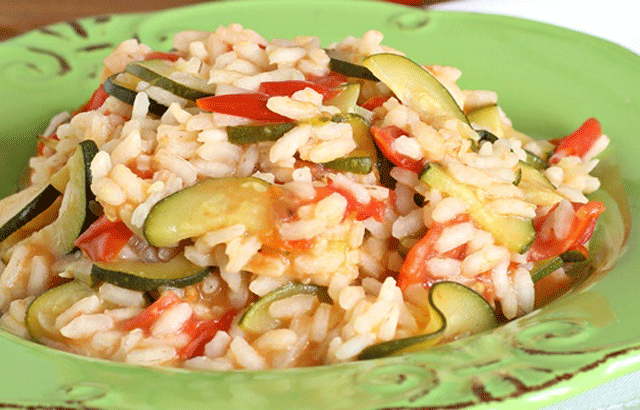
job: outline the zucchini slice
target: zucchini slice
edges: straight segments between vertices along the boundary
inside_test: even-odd
[[[504,138],[504,133],[499,110],[496,104],[479,108],[467,114],[468,119],[471,124],[476,125],[482,129],[488,130],[499,138]]]
[[[518,185],[525,193],[525,200],[536,205],[543,206],[551,206],[561,201],[563,197],[557,193],[555,188],[544,174],[538,169],[524,162],[520,161],[518,170],[520,171],[521,177]]]
[[[199,236],[207,232],[242,223],[249,234],[257,234],[268,233],[273,227],[274,194],[270,184],[260,179],[252,177],[223,177],[203,180],[189,187],[183,189],[161,200],[152,207],[143,225],[144,236],[152,246],[174,246],[181,240]]]
[[[27,329],[32,339],[39,342],[47,341],[62,342],[65,340],[64,336],[54,327],[55,319],[79,300],[96,294],[96,292],[82,282],[76,280],[50,289],[38,297],[31,303],[26,312],[25,323]]]
[[[363,60],[362,64],[372,72],[377,78],[391,89],[400,101],[424,117],[430,117],[436,115],[442,115],[456,118],[470,126],[468,119],[447,89],[426,69],[409,59],[400,55],[385,53],[371,55]]]
[[[491,233],[497,242],[511,250],[522,254],[528,249],[535,239],[535,231],[532,220],[523,218],[500,215],[490,210],[477,195],[474,189],[454,179],[441,165],[430,162],[420,176],[421,181],[432,187],[437,189],[449,196],[460,198],[468,204],[470,217],[483,229]]]
[[[428,291],[428,306],[430,321],[425,330],[425,334],[402,339],[397,339],[367,347],[358,355],[358,359],[363,360],[418,351],[426,349],[440,343],[472,335],[495,328],[497,324],[497,319],[491,306],[483,297],[471,289],[456,282],[445,281],[435,283]]]
[[[137,61],[126,65],[125,71],[130,73],[154,86],[162,88],[177,96],[194,101],[198,99],[214,95],[215,91],[215,84],[208,84],[206,78],[178,70],[175,65],[169,63],[164,60],[156,59],[158,60]]]
[[[136,97],[138,93],[135,89],[135,84],[122,81],[119,76],[121,74],[114,74],[106,79],[104,85],[105,92],[110,95],[129,105],[133,105]],[[149,112],[156,115],[161,116],[167,111],[168,107],[150,98],[149,101]]]
[[[334,97],[324,102],[325,106],[326,105],[334,106],[340,109],[343,114],[355,113],[356,108],[358,99],[360,95],[361,84],[357,83],[348,83],[338,87],[341,92]]]
[[[91,175],[90,164],[98,150],[95,142],[91,140],[86,140],[81,142],[65,166],[69,168],[69,181],[66,185],[57,219],[36,233],[46,240],[53,254],[60,256],[74,250],[74,241],[90,224],[94,222],[95,218],[89,207],[91,201],[95,198],[90,188],[91,182]]]
[[[350,172],[358,174],[369,174],[373,169],[373,165],[377,160],[377,151],[370,132],[370,127],[367,121],[362,117],[356,114],[344,114],[342,115],[335,115],[331,120],[335,122],[347,122],[351,125],[354,139],[357,145],[355,149],[346,156],[323,164],[327,168],[343,172]]]
[[[331,302],[325,287],[307,284],[293,283],[289,283],[268,293],[263,297],[249,306],[244,313],[238,322],[238,326],[243,330],[254,333],[262,333],[275,328],[280,324],[279,320],[271,317],[268,312],[270,305],[275,301],[299,294],[312,294],[317,296],[321,302]]]
[[[275,124],[257,125],[251,125],[231,126],[227,127],[227,133],[229,142],[236,144],[249,144],[268,141],[276,141],[289,131],[296,127],[297,123],[273,123]]]
[[[345,57],[339,52],[333,49],[325,49],[326,52],[330,59],[329,68],[333,71],[348,77],[358,78],[373,81],[379,81],[377,77],[366,67],[346,61]]]
[[[60,193],[52,184],[48,184],[43,187],[37,186],[32,186],[3,199],[0,202],[0,243],[4,240],[51,207],[60,195]]]
[[[181,254],[166,262],[145,262],[133,260],[122,260],[105,263],[94,263],[91,269],[92,284],[102,281],[121,287],[133,290],[145,292],[155,290],[162,286],[168,286],[180,288],[200,282],[211,271],[207,268],[203,268],[193,264]]]
[[[559,257],[553,257],[546,259],[535,262],[533,267],[530,271],[533,283],[538,281],[559,269],[563,267],[564,261]]]

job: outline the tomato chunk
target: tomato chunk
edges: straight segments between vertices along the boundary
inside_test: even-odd
[[[86,229],[73,244],[83,250],[92,261],[101,262],[107,262],[114,259],[132,236],[133,232],[121,221],[110,221],[104,214]]]
[[[178,352],[178,356],[183,360],[203,355],[205,346],[215,335],[219,331],[228,331],[237,312],[231,309],[220,317],[215,319],[205,320],[199,319],[194,315],[189,319],[182,330],[182,332],[190,336],[190,341],[182,348]]]
[[[550,159],[550,163],[557,163],[563,156],[574,156],[583,157],[592,147],[602,134],[602,130],[600,122],[594,118],[588,118],[578,129],[568,136],[553,141],[551,142],[557,144],[557,147]]]
[[[95,110],[101,107],[109,95],[105,91],[102,83],[94,92],[86,104],[81,107],[76,111],[74,111],[74,115],[81,112],[85,112]]]
[[[238,116],[264,122],[294,122],[289,118],[276,113],[267,108],[267,103],[270,97],[269,95],[262,93],[247,93],[245,94],[233,94],[205,97],[197,100],[197,106],[204,110],[225,114]]]
[[[138,328],[142,329],[146,333],[148,333],[151,327],[166,310],[182,301],[174,292],[169,291],[143,310],[143,311],[136,316],[125,321],[122,326],[124,330],[129,331]]]
[[[408,135],[405,131],[396,126],[391,126],[383,127],[371,126],[371,133],[378,147],[385,157],[389,159],[394,165],[417,173],[423,169],[423,165],[421,161],[413,159],[405,155],[398,152],[393,146],[393,142],[402,135]]]
[[[403,290],[412,285],[416,284],[428,286],[431,284],[429,280],[429,272],[427,268],[427,261],[439,255],[434,246],[446,227],[470,220],[468,214],[461,214],[451,220],[444,223],[433,223],[418,243],[414,245],[408,253],[398,275],[398,286]],[[463,245],[448,252],[445,256],[457,259],[462,259],[467,248]]]
[[[537,234],[528,257],[528,260],[533,262],[557,256],[569,250],[577,249],[583,253],[588,253],[584,245],[588,242],[592,235],[596,225],[598,217],[605,210],[604,203],[597,201],[591,201],[585,204],[573,203],[574,216],[569,234],[564,238],[558,238],[552,234],[545,237]],[[535,219],[534,222],[536,232],[540,232],[544,224],[558,205],[556,205],[551,211],[544,216]]]

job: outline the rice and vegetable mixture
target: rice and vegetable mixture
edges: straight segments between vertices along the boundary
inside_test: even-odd
[[[543,295],[558,292],[570,282],[562,266],[588,257],[588,243],[603,205],[585,197],[599,188],[599,180],[589,175],[609,141],[594,118],[568,136],[538,142],[513,129],[493,91],[462,90],[455,84],[462,72],[450,66],[421,66],[382,44],[383,34],[370,30],[361,38],[349,37],[324,49],[317,37],[269,40],[234,23],[211,32],[187,31],[176,35],[172,52],[157,52],[133,39],[123,42],[104,61],[102,84],[83,108],[54,117],[38,143],[38,155],[30,159],[31,186],[1,201],[0,326],[16,335],[66,351],[127,363],[217,370],[279,368],[328,364],[410,351],[476,333],[532,311]]]

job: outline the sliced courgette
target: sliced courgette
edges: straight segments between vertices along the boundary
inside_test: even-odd
[[[43,186],[31,186],[10,196],[5,198],[0,201],[0,243],[52,206],[56,200],[60,196],[60,192],[50,184]]]
[[[532,220],[527,218],[513,217],[501,215],[494,212],[481,200],[473,188],[455,180],[441,165],[430,162],[420,176],[421,181],[447,195],[461,199],[468,204],[470,217],[483,229],[491,233],[498,243],[515,252],[523,253],[528,249],[535,239],[535,231]]]
[[[454,282],[444,281],[436,283],[429,289],[428,298],[428,306],[430,321],[425,330],[425,334],[402,339],[397,339],[366,347],[358,356],[358,360],[370,359],[419,351],[444,342],[476,334],[497,327],[496,317],[492,308],[483,297],[471,289],[461,284]]]
[[[66,254],[74,249],[74,241],[96,218],[90,210],[90,204],[95,198],[91,190],[91,171],[90,166],[91,162],[98,151],[96,143],[91,140],[85,140],[80,143],[75,152],[68,161],[66,165],[69,170],[69,181],[66,185],[57,219],[53,222],[41,229],[38,233],[47,243],[53,254],[59,256]]]
[[[280,324],[279,320],[272,317],[268,314],[269,306],[274,302],[292,296],[300,294],[309,294],[316,295],[321,302],[331,303],[326,287],[313,285],[296,283],[289,283],[270,292],[257,301],[251,304],[246,310],[238,322],[238,326],[243,330],[254,333],[260,334],[275,328]]]
[[[589,250],[586,248],[581,248],[579,249],[571,249],[564,252],[559,256],[563,262],[570,263],[582,262],[586,261],[589,257]]]
[[[525,149],[526,156],[525,163],[537,170],[543,170],[549,167],[548,163],[544,160],[531,152]]]
[[[135,85],[131,81],[127,81],[126,75],[114,74],[105,80],[104,87],[106,93],[129,105],[133,105],[138,92],[136,90]],[[168,107],[150,98],[149,101],[149,112],[156,115],[161,116],[167,111]]]
[[[454,117],[469,125],[469,120],[447,89],[426,69],[406,57],[394,54],[382,53],[370,55],[361,63],[370,70],[377,78],[391,89],[400,101],[424,117],[441,116]]]
[[[538,281],[559,269],[563,267],[563,260],[559,257],[552,257],[547,259],[546,259],[535,262],[533,267],[530,272],[533,283]]]
[[[53,341],[62,342],[66,339],[55,327],[55,321],[57,317],[81,299],[94,295],[96,292],[80,281],[73,281],[50,289],[38,297],[31,303],[26,312],[25,323],[27,329],[32,339],[39,342]]]
[[[378,81],[378,78],[367,68],[361,65],[348,62],[342,54],[336,50],[332,49],[327,49],[326,52],[330,59],[329,66],[332,71],[342,74],[348,77],[357,78],[374,81]]]
[[[336,96],[324,102],[324,105],[330,106],[334,106],[340,109],[343,114],[355,113],[357,103],[360,93],[361,85],[358,83],[348,83],[339,87],[340,91]]]
[[[205,78],[198,75],[181,71],[175,65],[163,60],[157,60],[137,61],[127,65],[125,69],[128,72],[154,86],[162,88],[177,96],[194,101],[198,99],[214,95],[215,91],[215,84],[209,84]]]
[[[563,197],[557,193],[555,188],[544,174],[538,169],[524,162],[520,161],[518,170],[520,171],[521,176],[518,187],[522,189],[525,194],[525,200],[536,205],[543,206],[551,206],[561,201]]]
[[[211,271],[207,268],[203,268],[193,264],[181,254],[168,261],[164,262],[146,262],[135,260],[121,260],[110,262],[94,263],[91,269],[91,275],[92,283],[107,282],[117,286],[133,290],[145,292],[155,290],[162,286],[180,288],[200,282]]]
[[[161,200],[152,207],[144,223],[143,230],[145,238],[153,246],[174,246],[181,240],[199,236],[207,232],[242,223],[249,234],[267,234],[273,227],[274,194],[269,183],[254,177],[226,177],[203,180],[192,186],[183,189]]]
[[[231,126],[227,127],[227,134],[229,142],[236,144],[249,144],[268,141],[276,141],[289,131],[296,127],[297,123],[273,123],[275,124],[257,125],[251,125]]]
[[[344,114],[333,116],[332,121],[337,122],[347,122],[351,125],[353,136],[357,146],[353,151],[346,156],[323,164],[327,168],[343,172],[350,172],[358,174],[369,174],[373,169],[373,165],[377,160],[377,151],[370,132],[370,127],[367,121],[362,117],[356,114]]]
[[[482,129],[488,130],[499,138],[504,138],[504,133],[499,110],[496,104],[479,108],[467,114],[468,119],[471,124],[477,126]]]

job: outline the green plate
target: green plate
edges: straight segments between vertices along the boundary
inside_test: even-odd
[[[385,43],[406,52],[412,58],[423,63],[453,65],[463,69],[462,87],[497,90],[501,103],[519,129],[539,137],[549,138],[568,134],[590,116],[597,117],[612,140],[611,155],[603,160],[604,185],[620,202],[609,207],[626,221],[614,238],[629,236],[624,254],[613,269],[610,262],[620,251],[620,242],[608,241],[597,271],[564,297],[533,313],[487,333],[419,353],[393,358],[317,368],[258,372],[195,372],[167,369],[149,369],[84,358],[40,346],[0,332],[0,408],[115,409],[356,409],[455,408],[534,409],[564,400],[612,379],[640,370],[640,305],[637,288],[640,253],[637,230],[629,234],[630,227],[639,223],[640,185],[636,164],[640,145],[640,58],[625,49],[602,40],[544,24],[507,17],[447,12],[429,12],[381,2],[326,0],[245,1],[215,3],[149,14],[109,16],[53,25],[0,44],[0,106],[5,115],[0,125],[0,165],[3,176],[0,189],[2,196],[16,189],[29,155],[34,152],[36,134],[44,129],[48,118],[61,110],[74,108],[86,100],[97,84],[101,60],[119,41],[134,35],[157,50],[170,50],[172,34],[181,29],[212,29],[236,21],[268,38],[307,35],[321,36],[325,45],[349,35],[360,36],[368,29],[377,29],[386,34]],[[632,206],[628,208],[620,197],[624,189]]]

